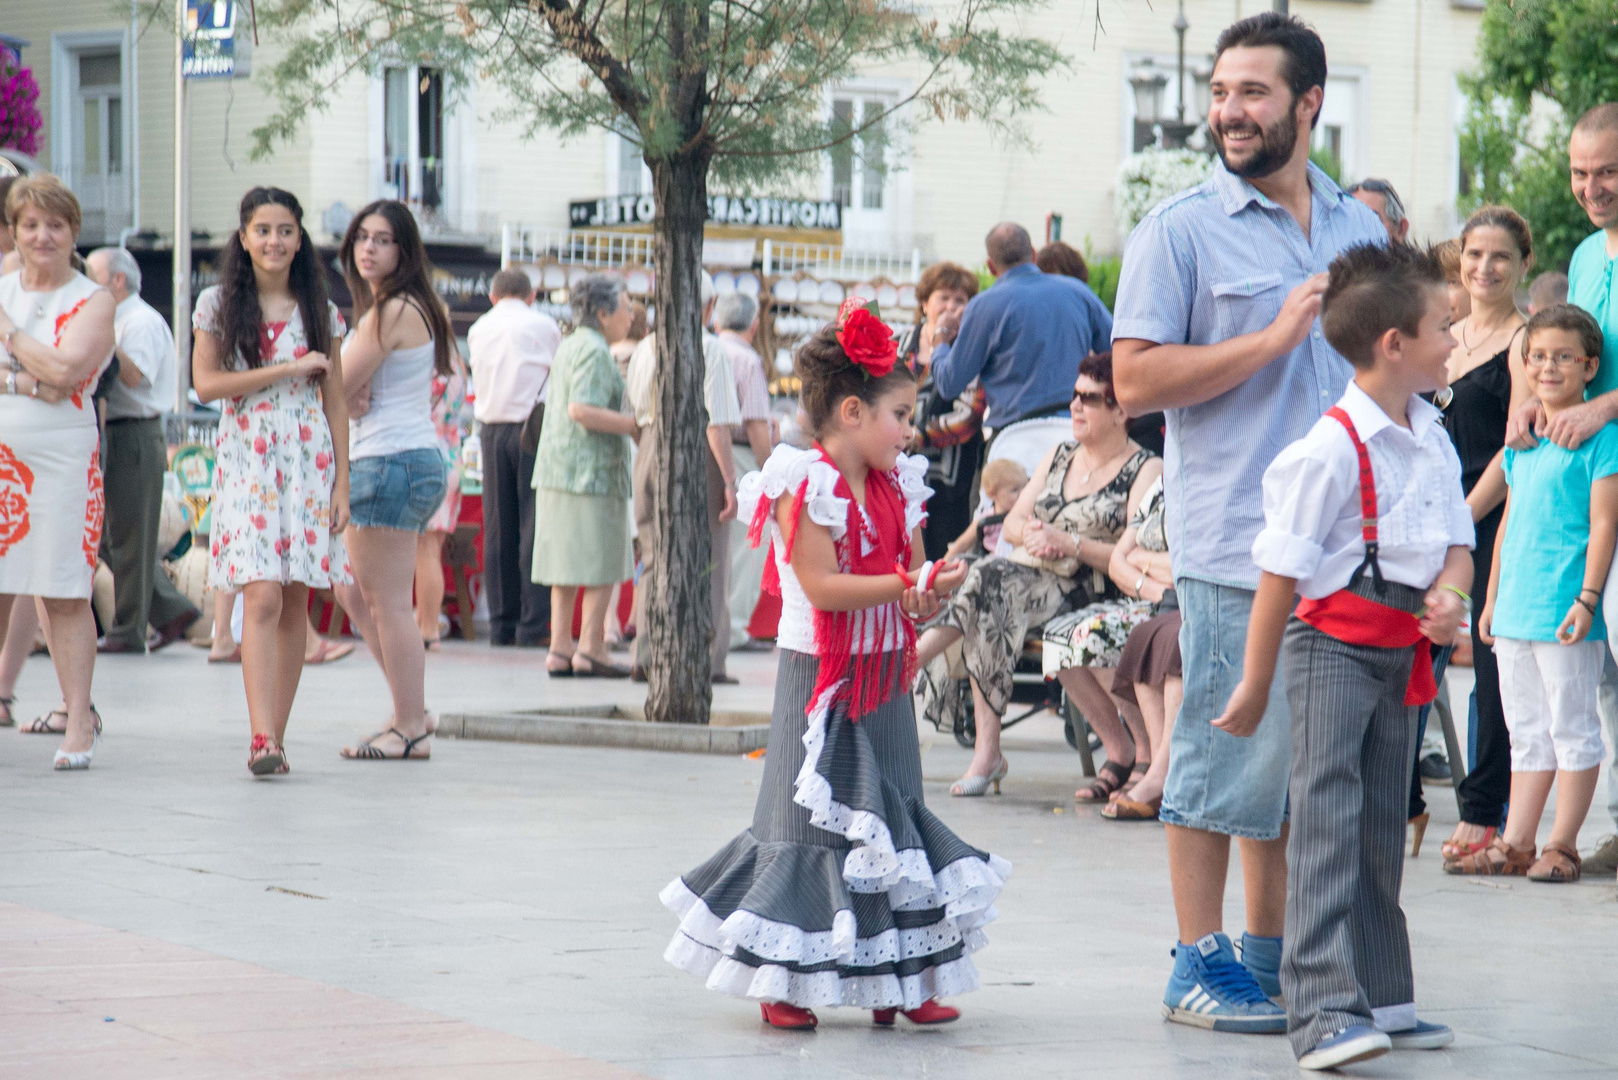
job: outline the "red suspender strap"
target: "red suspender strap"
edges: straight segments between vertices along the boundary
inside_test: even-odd
[[[1368,568],[1378,589],[1384,585],[1378,561],[1378,510],[1374,474],[1369,454],[1347,412],[1339,406],[1334,405],[1324,414],[1341,423],[1351,441],[1358,459],[1360,496],[1362,517],[1362,536],[1366,550],[1365,559],[1350,578],[1350,586],[1358,583]]]

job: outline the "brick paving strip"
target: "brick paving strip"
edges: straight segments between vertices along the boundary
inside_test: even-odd
[[[10,1080],[77,1078],[191,1080],[255,1077],[396,1080],[504,1080],[517,1077],[550,1080],[637,1080],[639,1073],[385,999],[360,994],[183,946],[9,904],[0,904],[0,1077]]]

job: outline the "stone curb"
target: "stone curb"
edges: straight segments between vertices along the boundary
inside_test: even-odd
[[[475,713],[447,713],[440,716],[437,736],[466,739],[566,745],[594,746],[711,754],[743,754],[766,747],[769,729],[768,724],[724,727],[678,724],[655,724],[627,717],[611,706],[551,709],[545,712]]]

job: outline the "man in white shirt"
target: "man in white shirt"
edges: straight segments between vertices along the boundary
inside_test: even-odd
[[[738,680],[726,674],[725,661],[730,646],[728,522],[736,515],[736,477],[731,445],[731,428],[743,421],[729,355],[716,337],[706,330],[713,300],[712,280],[705,273],[702,280],[703,320],[704,387],[708,418],[708,517],[711,541],[711,587],[713,628],[711,670],[714,683],[734,683]],[[649,484],[659,465],[652,426],[655,419],[656,334],[652,334],[638,344],[629,362],[627,396],[642,432],[634,468],[634,504],[642,561],[649,562],[655,536],[650,511]],[[643,626],[642,590],[635,591],[636,627]],[[638,643],[632,677],[643,682]]]
[[[737,291],[718,297],[714,307],[714,328],[731,361],[743,422],[731,430],[738,477],[760,468],[771,453],[773,444],[772,421],[768,380],[763,361],[753,346],[759,326],[759,305],[756,297]],[[731,564],[730,571],[730,648],[763,651],[773,649],[773,642],[753,640],[747,630],[759,597],[767,549],[754,549],[746,541],[747,522],[737,520],[730,525]]]
[[[533,309],[534,287],[524,270],[504,269],[495,275],[489,296],[494,306],[471,325],[468,334],[469,363],[474,387],[474,417],[479,421],[483,463],[483,518],[484,586],[490,613],[491,645],[537,647],[549,643],[550,589],[531,582],[535,524],[534,494],[531,484],[536,455],[521,448],[521,431],[537,403],[545,402],[551,364],[561,340],[560,328],[552,318]]]
[[[163,648],[183,635],[201,614],[175,587],[159,565],[158,537],[163,501],[163,479],[169,463],[161,415],[175,406],[177,373],[175,340],[164,318],[140,298],[141,270],[133,256],[123,248],[100,248],[86,259],[87,274],[115,297],[115,378],[109,379],[105,402],[106,430],[103,464],[106,505],[103,555],[114,577],[115,615],[97,648],[101,653],[142,652]],[[156,631],[148,638],[149,622]]]

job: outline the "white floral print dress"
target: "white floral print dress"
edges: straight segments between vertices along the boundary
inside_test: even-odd
[[[333,535],[331,495],[336,477],[334,446],[317,384],[306,378],[283,379],[256,393],[224,400],[217,438],[212,517],[210,586],[232,590],[252,582],[302,583],[318,589],[354,580],[340,535]],[[288,363],[310,352],[300,313],[295,311],[287,322],[262,326],[261,345],[266,365]],[[203,291],[195,304],[194,327],[217,335],[221,290],[216,286]],[[333,341],[342,341],[345,325],[335,305],[329,305]]]

